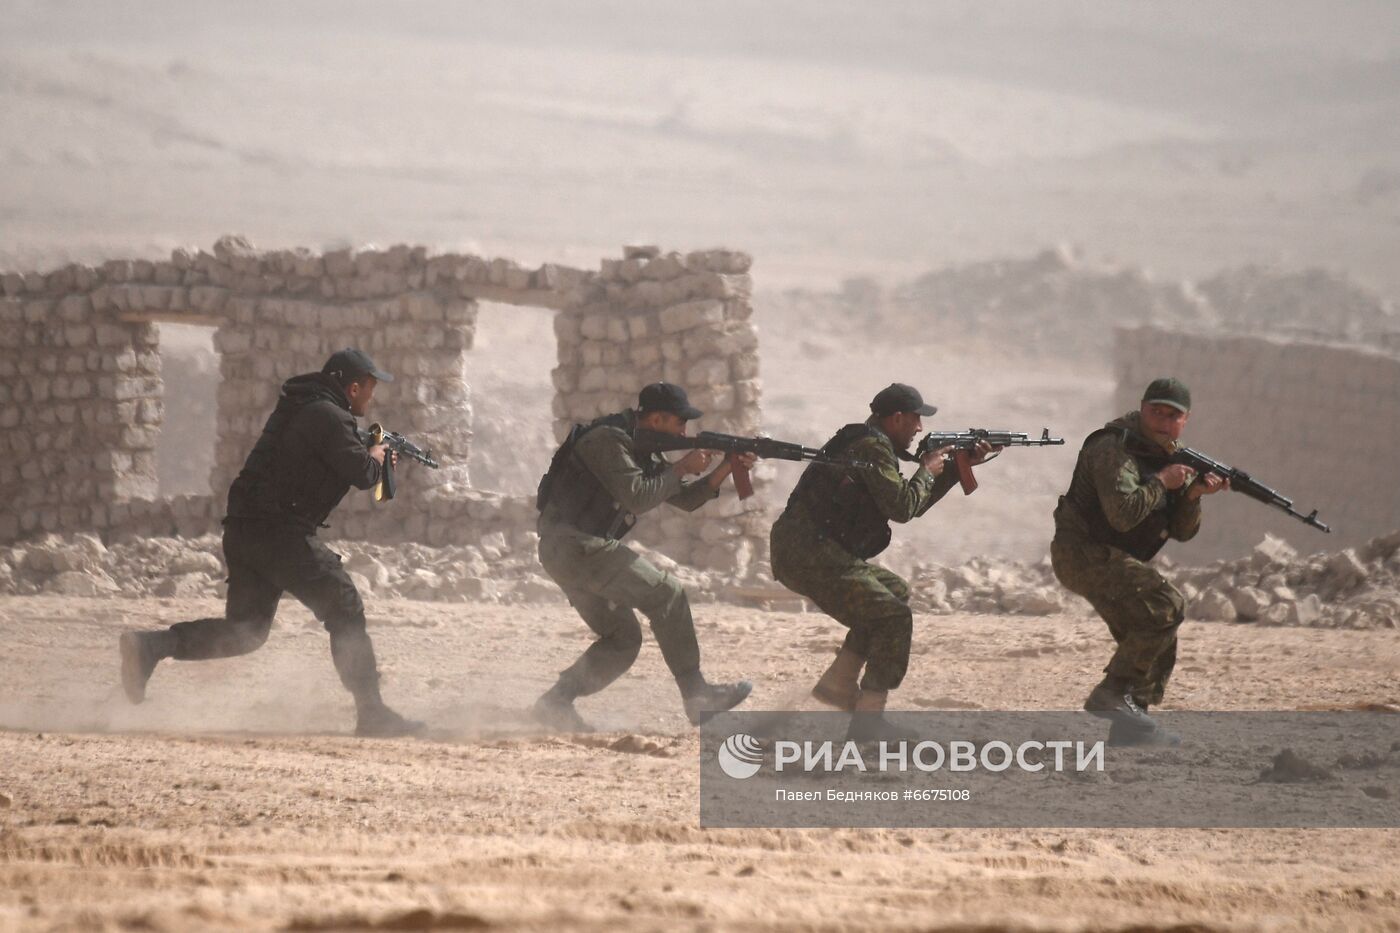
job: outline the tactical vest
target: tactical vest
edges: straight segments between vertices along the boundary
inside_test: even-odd
[[[1063,499],[1085,520],[1091,538],[1099,543],[1117,548],[1142,561],[1151,560],[1165,544],[1169,537],[1170,516],[1184,492],[1184,488],[1168,492],[1167,497],[1160,508],[1154,510],[1137,525],[1125,532],[1115,529],[1109,522],[1091,478],[1076,470],[1069,490]],[[1124,442],[1125,450],[1137,465],[1140,477],[1148,477],[1170,463],[1170,456],[1157,446],[1123,428],[1106,427],[1089,434],[1080,451],[1105,434],[1117,434]]]
[[[876,556],[888,546],[892,535],[889,522],[864,484],[847,469],[813,462],[804,471],[790,496],[789,504],[799,503],[816,522],[823,534],[858,558],[866,559]],[[823,453],[832,457],[840,457],[856,442],[880,433],[866,422],[845,425],[822,448]]]
[[[617,540],[625,536],[636,523],[636,516],[615,500],[601,482],[577,455],[576,445],[584,435],[597,428],[612,427],[631,433],[634,425],[628,412],[622,412],[604,416],[586,424],[575,424],[552,458],[549,468],[540,480],[536,500],[537,509],[543,513],[548,506],[558,519],[590,535]],[[655,476],[669,467],[662,459],[649,457],[639,464],[645,476]]]

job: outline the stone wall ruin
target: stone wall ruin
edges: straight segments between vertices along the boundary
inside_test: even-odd
[[[156,535],[195,536],[217,530],[229,485],[258,434],[285,378],[319,368],[331,351],[359,345],[397,377],[377,390],[371,417],[431,448],[444,466],[436,471],[406,463],[396,500],[376,505],[364,493],[352,493],[332,517],[329,537],[436,545],[494,542],[492,546],[533,551],[533,502],[472,488],[470,354],[480,301],[553,310],[557,346],[553,406],[555,437],[562,438],[572,423],[631,406],[641,386],[659,379],[683,384],[706,414],[699,428],[749,434],[759,428],[759,372],[747,254],[723,250],[664,253],[656,247],[630,247],[592,272],[549,263],[529,270],[512,261],[459,254],[433,255],[425,248],[258,251],[240,237],[224,237],[209,251],[175,250],[168,261],[114,260],[97,267],[74,264],[46,273],[6,273],[0,280],[0,424],[5,430],[7,456],[0,459],[0,545],[46,533],[95,532],[109,541]],[[164,417],[159,323],[211,326],[219,362],[216,447],[209,496],[158,497],[154,448]],[[743,575],[766,551],[766,530],[753,506],[727,497],[696,516],[660,514],[639,529],[641,539],[691,566]]]
[[[1193,412],[1183,439],[1186,444],[1247,472],[1291,499],[1300,512],[1318,509],[1320,518],[1334,527],[1329,536],[1242,495],[1226,492],[1206,500],[1206,517],[1198,537],[1187,545],[1171,545],[1167,551],[1175,560],[1194,563],[1246,553],[1267,533],[1283,539],[1303,554],[1356,546],[1400,528],[1400,499],[1393,490],[1400,439],[1393,426],[1400,423],[1400,355],[1381,349],[1337,343],[1240,335],[1192,333],[1146,327],[1116,331],[1117,398],[1114,413],[1137,409],[1143,388],[1158,375],[1178,375],[1192,390]]]

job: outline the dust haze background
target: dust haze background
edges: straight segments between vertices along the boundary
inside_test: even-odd
[[[207,246],[225,232],[243,232],[262,248],[404,242],[590,267],[628,242],[672,248],[735,247],[754,253],[767,431],[818,444],[892,378],[917,384],[941,406],[940,426],[1051,427],[1071,440],[1066,451],[1015,452],[996,467],[999,491],[939,509],[957,539],[920,527],[902,537],[924,555],[949,562],[976,551],[1032,559],[1044,553],[1050,510],[1082,434],[1111,415],[1112,368],[1103,354],[891,326],[870,313],[873,302],[935,269],[1057,248],[1088,263],[1141,270],[1161,281],[1201,278],[1253,263],[1288,272],[1319,265],[1385,298],[1400,292],[1400,9],[1391,4],[842,3],[245,3],[8,2],[0,17],[0,267],[26,269]],[[471,365],[478,487],[527,492],[547,460],[552,339],[548,312],[485,306]],[[169,413],[161,451],[163,492],[205,490],[214,390],[207,331],[165,326]],[[777,467],[771,496],[779,505],[796,468]],[[1103,346],[1101,320],[1083,335],[1085,346]]]

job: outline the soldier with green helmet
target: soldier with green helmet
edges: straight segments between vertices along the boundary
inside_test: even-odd
[[[1158,727],[1148,714],[1149,706],[1160,703],[1176,660],[1177,631],[1185,616],[1185,597],[1149,563],[1168,539],[1188,541],[1200,530],[1202,497],[1229,488],[1228,481],[1213,473],[1197,477],[1189,467],[1170,462],[1191,411],[1191,393],[1178,379],[1167,377],[1154,380],[1143,394],[1140,407],[1090,433],[1082,446],[1068,492],[1058,500],[1051,554],[1054,572],[1064,587],[1086,598],[1107,624],[1117,646],[1101,681],[1087,697],[1083,709],[1110,721],[1111,744],[1175,744],[1176,738]]]
[[[575,699],[601,691],[630,668],[639,652],[643,636],[634,609],[647,616],[664,660],[679,687],[687,716],[695,725],[742,702],[751,690],[750,682],[708,684],[700,672],[700,653],[688,599],[678,580],[620,542],[640,514],[664,503],[691,512],[716,498],[735,463],[752,467],[753,455],[727,458],[700,481],[684,482],[683,477],[705,473],[714,453],[694,449],[672,465],[658,453],[643,454],[635,451],[634,434],[639,428],[684,436],[687,422],[701,416],[680,386],[656,382],[641,390],[637,409],[616,413],[576,427],[558,451],[540,485],[538,530],[540,562],[598,638],[535,704],[534,714],[544,725],[574,731],[591,729],[574,708]]]
[[[871,402],[869,419],[844,426],[823,448],[825,455],[863,462],[866,466],[845,469],[818,463],[808,465],[771,532],[771,561],[775,578],[850,629],[841,650],[811,692],[823,704],[853,712],[849,736],[857,741],[908,738],[882,716],[890,692],[899,686],[908,668],[913,620],[907,583],[894,573],[869,561],[891,541],[890,521],[904,523],[929,511],[957,482],[956,470],[947,469],[949,448],[931,451],[918,458],[906,452],[922,428],[922,418],[936,412],[912,386],[895,383],[880,391]],[[974,452],[973,463],[981,463],[994,449],[983,442]],[[900,458],[919,464],[907,480],[900,472]]]

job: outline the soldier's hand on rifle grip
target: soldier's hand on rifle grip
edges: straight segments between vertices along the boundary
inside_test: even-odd
[[[1212,472],[1206,474],[1188,490],[1187,497],[1193,500],[1198,499],[1202,496],[1216,493],[1230,488],[1229,480]]]
[[[952,444],[929,452],[920,458],[920,463],[932,476],[937,477],[943,472],[948,462],[947,457],[955,449]]]
[[[378,465],[383,466],[385,458],[389,451],[387,445],[379,444],[369,448],[368,454]],[[391,466],[397,461],[396,455],[390,462]]]
[[[1156,475],[1166,489],[1170,491],[1178,489],[1194,480],[1195,473],[1190,467],[1183,464],[1169,464],[1158,471]]]
[[[708,467],[714,456],[714,451],[696,449],[690,451],[674,464],[674,469],[680,476],[697,475],[704,472]]]
[[[709,478],[713,487],[717,489],[726,477],[732,475],[735,487],[741,498],[747,498],[754,493],[750,478],[750,472],[758,458],[754,453],[729,453]]]

